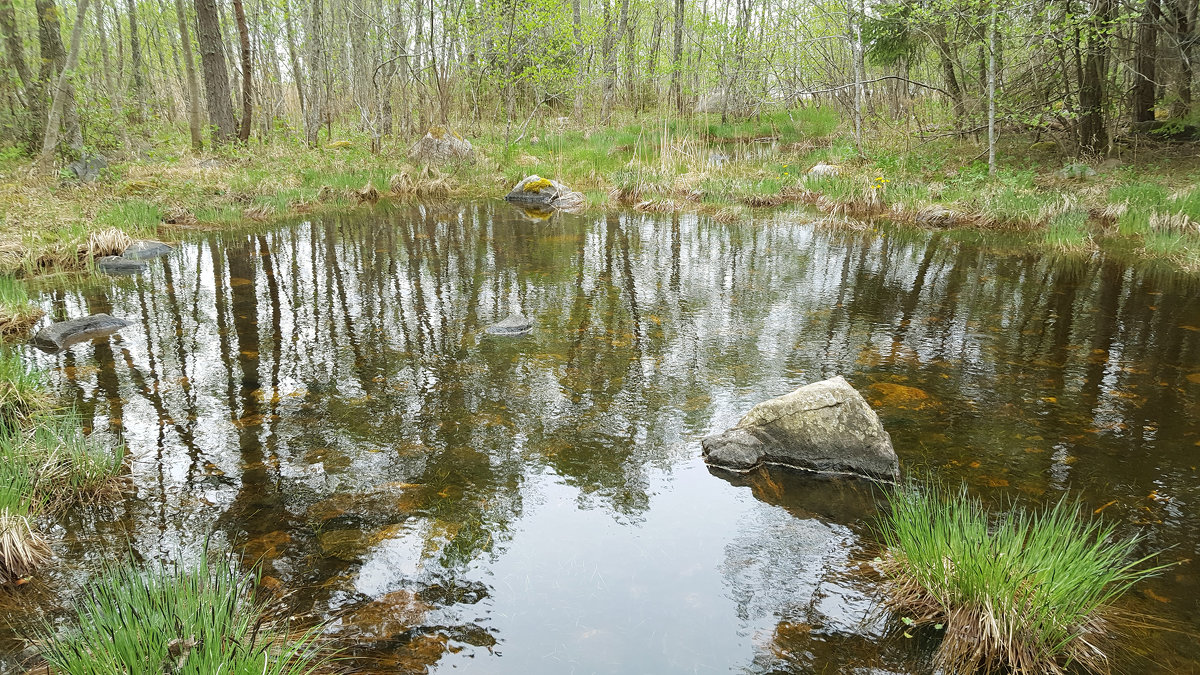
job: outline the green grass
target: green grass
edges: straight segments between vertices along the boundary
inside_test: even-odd
[[[306,675],[320,671],[329,660],[320,647],[316,629],[290,636],[286,625],[274,625],[266,619],[266,608],[253,600],[254,576],[239,572],[234,560],[205,552],[194,568],[160,565],[145,572],[132,565],[115,566],[103,571],[75,601],[73,626],[63,630],[47,623],[37,638],[41,654],[52,671],[66,675],[158,675],[165,672],[180,675]]]
[[[49,557],[49,546],[34,527],[33,520],[40,511],[40,503],[35,499],[34,476],[24,462],[13,462],[0,455],[0,584],[6,584],[34,573]],[[6,439],[15,433],[6,426],[0,424],[0,437]]]
[[[111,227],[122,231],[135,238],[156,238],[159,226],[162,222],[164,215],[160,208],[155,204],[141,199],[126,199],[111,204],[98,211],[95,218],[96,224],[105,227]]]
[[[0,338],[24,333],[38,321],[43,314],[42,310],[30,300],[24,285],[10,275],[0,275]]]
[[[1136,559],[1137,538],[1118,538],[1114,526],[1082,513],[1079,504],[1065,498],[1048,508],[1033,511],[1015,505],[993,518],[978,499],[969,496],[964,485],[957,493],[935,485],[919,487],[910,482],[895,488],[879,524],[886,551],[879,565],[885,577],[884,603],[909,626],[928,629],[943,636],[935,656],[936,667],[945,672],[965,673],[982,672],[1061,673],[1067,663],[1098,671],[1107,663],[1095,640],[1104,633],[1112,602],[1136,583],[1164,569],[1146,566],[1147,558]]]
[[[109,443],[98,437],[82,433],[78,416],[73,413],[53,413],[37,415],[27,429],[16,429],[0,435],[0,461],[35,479],[27,488],[30,498],[44,507],[55,510],[70,504],[93,503],[114,497],[119,491],[120,480],[124,472],[125,447],[119,443]]]
[[[45,407],[48,401],[44,388],[44,384],[40,373],[28,368],[19,353],[6,347],[0,346],[0,428],[15,428],[28,420],[33,413]]]
[[[1089,215],[1087,211],[1079,209],[1072,209],[1052,216],[1045,232],[1045,242],[1053,248],[1064,251],[1078,251],[1085,250],[1089,245],[1091,241],[1089,226]]]

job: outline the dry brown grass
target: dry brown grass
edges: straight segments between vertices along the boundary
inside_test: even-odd
[[[6,510],[0,512],[0,583],[10,583],[32,575],[50,559],[51,552],[47,541],[32,525],[28,516],[13,514]]]

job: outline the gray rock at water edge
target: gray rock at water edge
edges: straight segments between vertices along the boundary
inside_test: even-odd
[[[172,247],[162,242],[150,240],[137,240],[128,246],[122,254],[122,257],[131,260],[144,260],[163,256],[168,254],[173,250]]]
[[[104,273],[112,275],[128,275],[140,273],[148,269],[147,263],[119,256],[105,256],[95,259],[97,269]]]
[[[551,179],[544,179],[535,174],[527,177],[520,181],[504,198],[508,201],[523,206],[532,206],[546,209],[569,210],[581,208],[587,201],[582,193],[572,191],[565,185]]]
[[[47,352],[56,352],[78,342],[108,335],[131,324],[124,320],[101,313],[56,323],[44,328],[36,334],[32,340],[33,345]]]
[[[755,405],[732,429],[705,438],[702,442],[705,461],[711,465],[735,472],[747,472],[763,464],[776,464],[826,474],[846,474],[894,481],[899,475],[898,460],[890,440],[877,415],[859,393],[841,375],[830,379],[806,385],[790,393]]]
[[[526,335],[532,331],[533,327],[533,321],[519,313],[514,313],[497,323],[488,326],[485,330],[488,335],[511,337],[517,337]]]

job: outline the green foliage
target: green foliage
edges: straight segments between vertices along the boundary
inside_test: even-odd
[[[254,576],[239,573],[232,558],[218,558],[206,551],[193,568],[160,565],[145,573],[130,564],[106,568],[75,602],[73,626],[62,631],[47,623],[38,639],[43,657],[54,671],[66,675],[156,675],[166,672],[182,675],[308,675],[316,672],[329,660],[320,650],[316,630],[290,637],[285,627],[267,624],[264,608],[252,600]]]
[[[1078,502],[1063,498],[1047,509],[1030,510],[1014,505],[994,519],[964,487],[953,493],[937,485],[918,486],[911,482],[900,485],[888,498],[888,509],[880,519],[880,532],[887,551],[882,567],[887,580],[885,600],[892,609],[919,626],[944,625],[945,633],[937,654],[938,666],[948,672],[964,673],[1000,669],[1018,672],[1059,672],[1062,664],[1073,661],[1089,669],[1104,665],[1104,655],[1096,651],[1094,635],[1103,630],[1102,621],[1113,601],[1139,581],[1159,573],[1164,567],[1145,567],[1148,558],[1136,558],[1138,538],[1117,538],[1114,526],[1085,515]]]
[[[913,3],[905,2],[894,4],[883,4],[875,8],[877,14],[865,17],[862,27],[862,36],[867,48],[866,55],[872,64],[889,67],[912,61],[917,55],[920,45],[918,39],[912,32]]]

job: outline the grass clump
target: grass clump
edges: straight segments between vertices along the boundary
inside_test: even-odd
[[[1137,582],[1160,572],[1164,567],[1144,567],[1147,558],[1134,558],[1138,538],[1116,538],[1114,527],[1089,516],[1081,517],[1079,503],[1063,499],[1047,509],[1031,511],[1017,506],[992,519],[979,500],[968,495],[965,486],[955,493],[938,486],[918,487],[910,483],[899,487],[889,498],[889,508],[880,521],[886,552],[879,565],[885,578],[884,602],[910,625],[945,630],[934,660],[942,672],[964,673],[1001,671],[1022,674],[1064,673],[1070,664],[1091,671],[1104,671],[1108,659],[1097,641],[1105,632],[1112,602]]]
[[[83,433],[77,414],[39,415],[28,430],[11,431],[0,436],[0,461],[11,466],[20,466],[37,481],[28,488],[33,497],[52,511],[72,504],[94,504],[118,496],[123,475],[126,452],[123,444],[111,444],[99,437]]]
[[[0,461],[0,585],[10,583],[33,574],[49,559],[50,550],[47,542],[33,525],[33,519],[38,515],[39,506],[32,496],[32,478],[24,464]]]
[[[1055,215],[1050,219],[1045,235],[1046,243],[1054,248],[1065,251],[1078,251],[1087,249],[1091,240],[1088,224],[1090,216],[1087,211],[1080,209],[1071,209]]]
[[[255,575],[240,573],[236,563],[229,557],[218,558],[205,551],[194,568],[161,564],[146,573],[132,565],[115,566],[105,571],[86,588],[75,605],[73,627],[60,631],[47,624],[40,635],[41,654],[52,672],[68,675],[108,675],[116,672],[131,675],[209,675],[217,673],[239,675],[306,675],[320,671],[329,660],[319,647],[317,630],[290,635],[285,627],[268,622],[267,608],[253,599]]]
[[[43,316],[44,312],[35,304],[31,302],[24,286],[10,275],[0,275],[0,336],[5,337],[22,334],[27,331]]]
[[[42,378],[40,373],[27,367],[19,353],[7,348],[0,347],[0,428],[15,428],[28,420],[32,414],[47,405],[48,398],[44,390]]]
[[[156,204],[140,199],[125,199],[111,204],[97,212],[95,220],[98,225],[114,228],[136,237],[153,238],[157,236],[158,229],[164,218],[163,212]]]

